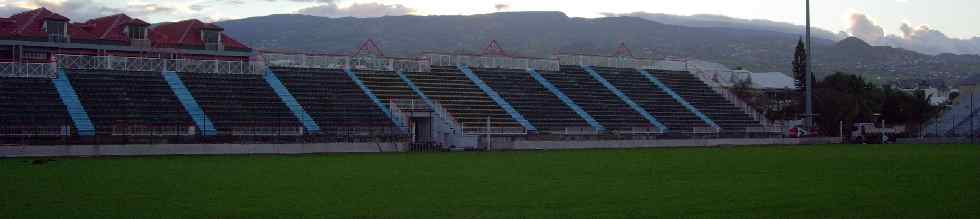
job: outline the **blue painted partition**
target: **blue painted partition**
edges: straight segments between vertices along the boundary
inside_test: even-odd
[[[271,69],[267,69],[263,77],[265,80],[276,93],[280,99],[290,110],[294,115],[303,125],[307,133],[317,134],[321,131],[318,125],[291,94],[274,72],[271,71]]]
[[[538,82],[553,94],[557,96],[563,103],[574,111],[583,119],[594,129],[599,132],[607,132],[606,128],[597,121],[589,114],[566,95],[562,92],[554,85],[534,69],[528,67],[527,72]]]
[[[624,93],[619,89],[617,88],[593,69],[589,66],[581,65],[582,68],[596,80],[598,81],[605,87],[612,92],[633,109],[664,133],[668,132],[668,128],[657,120],[655,117],[638,104],[636,103]]]
[[[212,122],[203,111],[190,92],[183,83],[179,76],[174,71],[166,71],[162,73],[169,86],[183,106],[184,108],[191,117],[193,121],[203,136],[214,136],[217,134],[217,130]]]
[[[95,128],[74,89],[70,83],[67,75],[63,70],[59,70],[57,79],[53,79],[53,83],[57,91],[62,102],[66,107],[69,114],[74,124],[78,134],[81,136],[95,136]]]
[[[370,89],[356,74],[352,69],[348,68],[344,68],[344,71],[354,82],[372,101],[391,121],[398,126],[401,131],[407,133],[408,131],[408,125],[407,121],[401,121],[400,117],[392,115],[391,111],[387,105],[382,102]]]
[[[716,130],[721,130],[720,126],[718,125],[711,119],[691,104],[684,99],[674,91],[670,87],[663,83],[656,77],[645,70],[641,69],[637,69],[641,74],[653,83],[660,89],[668,94],[676,101],[685,107],[689,111],[693,113],[703,121],[709,125]]]
[[[458,68],[473,82],[499,106],[506,112],[516,121],[522,125],[528,132],[535,132],[538,130],[510,104],[503,98],[494,90],[478,77],[471,69],[464,65],[459,65]]]

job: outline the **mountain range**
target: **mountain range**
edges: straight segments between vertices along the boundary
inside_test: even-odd
[[[460,16],[391,16],[371,18],[332,18],[293,14],[283,14],[224,21],[218,23],[230,35],[254,48],[336,53],[350,53],[366,39],[374,39],[388,56],[412,57],[424,52],[477,52],[491,40],[495,40],[510,54],[547,58],[556,53],[612,54],[621,42],[629,46],[635,56],[661,59],[668,57],[700,59],[759,72],[775,71],[790,73],[794,49],[801,36],[790,31],[731,23],[727,25],[670,25],[635,16],[611,16],[599,18],[583,18],[569,17],[561,12],[502,12],[500,13]],[[899,48],[872,46],[856,38],[837,40],[817,37],[814,42],[814,67],[819,76],[839,71],[863,75],[872,81],[885,83],[896,80],[917,79],[940,79],[954,83],[980,70],[980,56],[947,54],[927,55]],[[829,34],[818,31],[817,36]],[[776,25],[786,30],[786,25]]]

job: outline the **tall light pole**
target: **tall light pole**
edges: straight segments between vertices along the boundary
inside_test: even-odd
[[[811,33],[810,10],[810,1],[806,0],[806,28],[805,32],[806,38],[806,54],[807,52],[806,61],[806,71],[805,78],[806,83],[805,112],[805,120],[807,128],[813,128],[814,124],[813,117],[812,94],[813,80],[812,81],[813,74],[811,69],[813,64],[811,61],[813,56],[811,42]]]

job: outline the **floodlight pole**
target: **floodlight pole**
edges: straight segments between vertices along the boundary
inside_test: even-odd
[[[812,94],[813,81],[812,64],[811,60],[813,55],[812,51],[811,32],[810,9],[810,1],[806,0],[806,28],[805,32],[806,38],[806,65],[805,69],[806,73],[805,75],[806,79],[805,114],[805,120],[807,128],[813,128],[814,124],[813,117]]]

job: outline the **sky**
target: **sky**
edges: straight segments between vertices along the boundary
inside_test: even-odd
[[[507,7],[500,8],[509,11],[562,11],[574,17],[600,17],[602,13],[619,13],[642,12],[684,15],[699,14],[719,14],[738,18],[761,19],[803,24],[803,1],[783,0],[605,0],[601,1],[497,0],[182,0],[178,1],[148,0],[0,0],[0,16],[6,16],[17,9],[62,5],[77,4],[89,9],[82,13],[97,14],[101,12],[111,12],[117,9],[146,17],[148,21],[157,22],[196,18],[204,20],[234,19],[272,14],[293,13],[316,7],[332,9],[341,15],[345,9],[368,8],[374,6],[377,11],[382,7],[403,7],[412,14],[423,15],[462,15],[498,12],[498,5]],[[849,24],[848,17],[853,13],[862,13],[869,16],[889,34],[901,34],[900,26],[905,22],[914,26],[927,25],[952,37],[969,38],[980,36],[980,26],[968,24],[970,20],[980,20],[980,13],[975,12],[980,6],[979,0],[813,0],[813,26],[835,31],[846,30]]]
[[[153,22],[161,22],[195,18],[207,21],[234,19],[273,14],[298,13],[331,17],[374,17],[388,15],[464,15],[490,13],[498,11],[562,11],[570,16],[594,18],[610,13],[618,14],[636,12],[661,13],[681,15],[714,14],[746,19],[762,19],[799,24],[804,24],[804,0],[605,0],[601,1],[547,0],[168,0],[0,0],[0,16],[7,16],[18,11],[44,6],[77,20],[123,12]],[[980,14],[975,11],[980,5],[979,0],[812,0],[813,26],[836,32],[843,31],[875,44],[897,44],[918,37],[920,41],[938,38],[956,44],[958,40],[969,40],[980,35],[980,25],[971,25],[972,21],[980,20]],[[973,45],[980,51],[980,38],[977,38]]]

